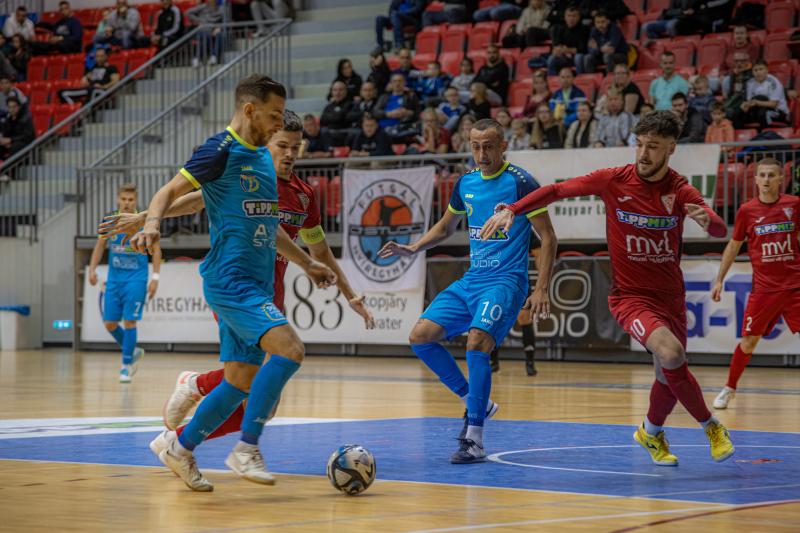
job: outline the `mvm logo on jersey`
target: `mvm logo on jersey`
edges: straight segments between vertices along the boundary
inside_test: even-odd
[[[280,212],[277,200],[246,200],[242,202],[243,209],[247,217],[269,217],[276,218],[280,217]]]
[[[785,221],[783,222],[771,223],[755,226],[754,229],[755,233],[760,236],[769,234],[791,232],[795,231],[795,223],[792,221]]]
[[[470,240],[481,240],[481,234],[482,226],[469,226],[469,236]],[[497,241],[508,240],[509,236],[503,229],[498,229],[487,241]]]
[[[240,183],[242,190],[246,193],[253,193],[259,190],[260,184],[256,176],[244,174],[240,174]]]
[[[616,208],[616,213],[619,221],[641,229],[668,230],[676,227],[678,223],[678,216],[655,216],[626,212]]]

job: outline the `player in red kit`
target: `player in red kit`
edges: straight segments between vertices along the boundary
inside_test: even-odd
[[[781,163],[772,158],[765,158],[758,162],[755,177],[759,196],[742,205],[737,213],[733,235],[722,256],[719,272],[712,290],[712,300],[720,301],[724,279],[739,252],[744,241],[748,241],[748,249],[753,271],[752,288],[745,311],[741,334],[742,338],[736,348],[731,361],[727,383],[712,404],[717,409],[725,409],[734,396],[738,381],[748,363],[761,337],[770,333],[781,315],[793,333],[800,331],[800,226],[800,198],[782,193],[784,178]]]
[[[620,324],[653,355],[656,378],[651,388],[649,411],[642,425],[634,434],[634,439],[649,452],[656,465],[675,466],[679,461],[670,451],[662,426],[678,400],[702,426],[711,444],[711,456],[716,461],[724,461],[735,452],[727,430],[708,410],[699,385],[688,368],[685,352],[687,333],[684,279],[680,267],[684,216],[691,218],[714,237],[724,237],[727,229],[723,220],[706,206],[700,193],[668,165],[670,155],[674,153],[681,128],[680,120],[671,111],[658,111],[643,118],[636,127],[636,163],[622,167],[599,170],[583,176],[540,188],[517,202],[499,210],[483,227],[482,236],[492,235],[496,230],[509,229],[515,217],[564,198],[591,195],[600,196],[607,209],[606,231],[613,271],[613,285],[609,299],[609,309]]]

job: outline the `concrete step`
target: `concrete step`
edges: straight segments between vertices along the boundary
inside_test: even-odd
[[[351,6],[360,6],[363,0],[304,0],[303,5],[306,10],[328,9],[333,8],[341,8]],[[389,2],[384,2],[384,11],[388,11]]]
[[[330,7],[306,10],[298,12],[295,20],[295,24],[305,22],[326,22],[344,20],[358,20],[370,15],[374,18],[376,15],[386,15],[388,11],[388,2],[366,3],[355,3],[352,5],[339,5]]]
[[[358,17],[343,20],[323,21],[299,22],[294,22],[290,28],[292,37],[302,35],[324,32],[348,32],[354,30],[368,30],[372,29],[374,36],[375,15],[368,13]]]
[[[290,109],[300,115],[308,114],[312,114],[319,117],[326,101],[322,98],[293,98],[288,100],[286,105],[287,109]]]
[[[324,83],[322,84],[313,84],[299,85],[295,87],[294,97],[300,99],[313,98],[318,99],[324,104],[329,88],[329,83]]]
[[[298,46],[317,45],[327,45],[330,50],[336,50],[336,47],[341,44],[355,42],[372,43],[372,46],[366,44],[365,55],[369,53],[374,46],[375,36],[374,28],[370,29],[365,29],[353,27],[349,30],[335,31],[327,30],[316,33],[312,33],[299,35],[292,35],[291,39],[292,47]]]
[[[331,57],[334,70],[339,58],[346,57],[350,58],[367,57],[374,44],[370,45],[365,45],[366,40],[358,40],[356,41],[349,39],[338,42],[333,46],[329,43],[324,43],[301,45],[294,45],[294,38],[291,52],[293,61],[299,59],[319,57]],[[292,74],[295,75],[293,62],[293,70]]]

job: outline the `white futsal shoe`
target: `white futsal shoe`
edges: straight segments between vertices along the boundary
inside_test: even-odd
[[[726,409],[730,401],[734,398],[736,393],[735,389],[725,386],[714,400],[713,405],[714,409]]]
[[[274,485],[276,481],[275,477],[271,473],[267,471],[264,462],[263,457],[258,446],[245,443],[240,441],[228,456],[225,463],[232,470],[246,480],[256,483],[267,485]]]
[[[168,468],[181,478],[190,489],[200,492],[209,492],[213,491],[213,485],[199,470],[192,452],[184,449],[178,441],[177,435],[174,431],[170,431],[164,437],[167,443],[167,447],[159,453],[159,460]]]
[[[130,383],[133,377],[136,373],[138,369],[138,364],[145,355],[145,350],[136,346],[133,352],[132,363],[129,365],[122,365],[119,376],[120,383]]]
[[[191,409],[197,405],[202,396],[193,391],[190,385],[190,381],[200,375],[196,372],[188,371],[183,371],[178,376],[173,393],[165,404],[162,413],[164,424],[167,428],[173,430],[177,429]]]
[[[169,444],[166,437],[170,430],[165,430],[160,433],[149,443],[149,447],[156,457],[159,457],[160,453],[168,448]]]
[[[132,365],[122,365],[119,375],[119,383],[130,383],[133,373],[132,369]]]

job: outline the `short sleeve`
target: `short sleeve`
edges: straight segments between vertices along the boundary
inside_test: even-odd
[[[461,182],[463,178],[460,178],[456,183],[452,193],[448,207],[448,209],[451,213],[458,214],[462,214],[466,213],[466,207],[461,196],[460,189]]]
[[[510,170],[516,181],[516,201],[520,200],[529,194],[540,188],[540,184],[526,171],[514,165]],[[543,206],[527,213],[526,212],[526,217],[531,218],[545,212],[548,210],[547,206]]]
[[[215,136],[206,141],[204,144],[197,148],[185,165],[180,169],[180,173],[198,190],[202,185],[218,179],[224,173],[227,163],[229,153],[227,148],[231,143],[227,143],[223,146],[219,137]]]
[[[733,230],[732,239],[738,241],[742,241],[746,240],[747,236],[748,216],[745,208],[741,206],[736,215],[735,220],[734,228]]]

